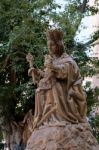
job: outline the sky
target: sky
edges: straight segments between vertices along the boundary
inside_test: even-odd
[[[80,42],[84,42],[84,43],[88,41],[89,41],[89,38],[90,40],[92,33],[93,35],[93,32],[97,30],[97,23],[99,26],[99,13],[98,15],[85,17],[82,19],[81,24],[79,27],[80,32],[77,32],[77,34],[75,38],[75,40],[79,41]],[[66,0],[55,0],[56,2],[62,6],[61,11],[63,10],[66,2]],[[92,6],[94,5],[94,0],[89,0],[89,5]],[[83,24],[83,28],[82,26]]]
[[[83,29],[80,25],[79,30],[80,28],[81,32],[76,34],[79,34],[76,36],[76,40],[77,39],[81,42],[85,42],[89,41],[94,32],[97,31],[99,23],[98,19],[99,21],[99,15],[95,15],[93,16],[84,17],[81,22],[81,25],[82,23],[84,27]]]
[[[56,2],[56,3],[60,4],[62,8],[60,9],[63,9],[66,3],[66,0],[55,0]]]
[[[81,26],[78,28],[82,30],[81,31],[80,34],[77,35],[77,39],[78,37],[79,41],[84,42],[90,41],[89,40],[93,34],[93,33],[99,29],[99,14],[96,14],[96,15],[85,17],[83,18],[81,23],[83,24],[85,28],[81,28]],[[94,1],[96,0],[89,0],[89,5],[92,6],[94,5]]]

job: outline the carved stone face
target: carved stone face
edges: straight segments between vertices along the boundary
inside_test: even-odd
[[[62,42],[59,42],[55,43],[54,41],[50,40],[49,39],[47,43],[48,45],[48,49],[50,54],[52,55],[61,56],[62,52],[63,54],[64,46]]]
[[[49,40],[47,43],[48,45],[49,53],[54,54],[57,49],[57,46],[54,41]]]

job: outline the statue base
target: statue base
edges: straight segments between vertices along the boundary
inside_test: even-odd
[[[42,126],[38,129],[34,131],[28,141],[27,145],[26,150],[99,150],[99,146],[97,141],[93,135],[89,124],[87,123],[80,123],[78,124],[68,124],[64,126],[58,126],[54,125],[50,126],[51,125]]]

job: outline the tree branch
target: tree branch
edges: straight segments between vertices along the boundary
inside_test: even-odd
[[[84,13],[86,9],[86,7],[88,0],[83,0],[82,6],[81,13]]]

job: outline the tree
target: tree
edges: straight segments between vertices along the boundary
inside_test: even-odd
[[[0,118],[0,122],[2,130],[7,130],[8,134],[11,134],[11,121],[15,121],[18,122],[22,120],[29,109],[34,109],[34,89],[35,87],[30,83],[27,72],[28,68],[28,65],[26,61],[26,55],[28,52],[32,52],[35,57],[35,66],[38,67],[42,66],[43,55],[47,52],[46,47],[45,32],[48,25],[48,17],[51,11],[56,8],[56,4],[54,4],[52,0],[47,0],[49,1],[42,0],[41,2],[35,1],[26,1],[28,0],[20,1],[15,0],[13,1],[9,0],[0,1],[0,44],[0,84],[1,82],[0,91],[1,89],[0,98]]]

